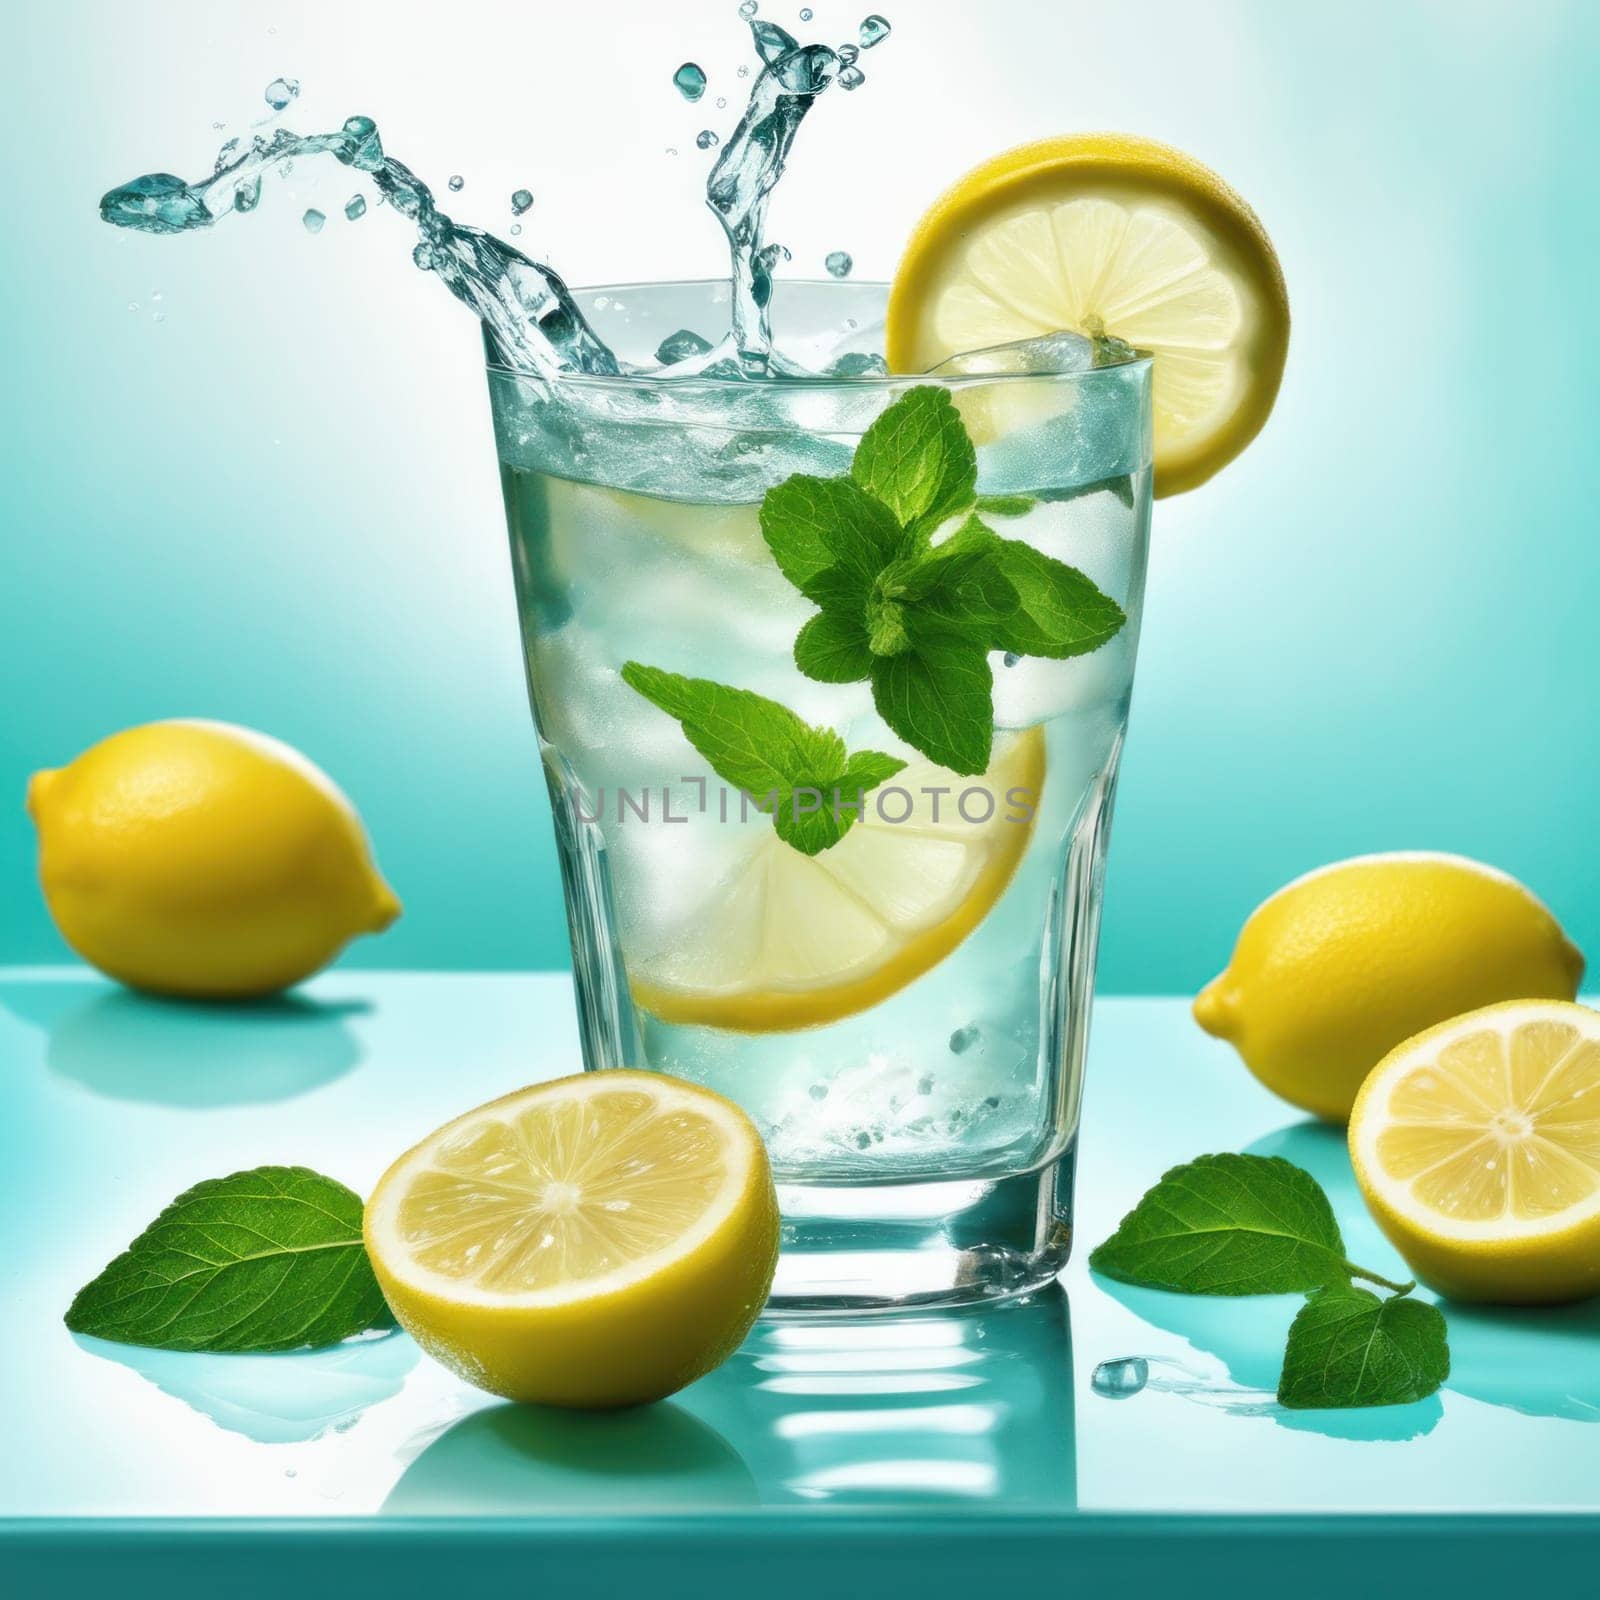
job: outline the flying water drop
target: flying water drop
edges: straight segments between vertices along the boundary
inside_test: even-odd
[[[743,0],[738,9],[739,16],[747,20],[756,17],[758,10],[757,0]]]
[[[531,192],[524,188],[514,191],[511,197],[511,208],[514,215],[519,216],[528,211],[534,203],[534,198]]]
[[[322,230],[326,219],[324,214],[319,210],[312,208],[306,210],[302,217],[302,222],[307,232],[314,235]]]
[[[279,77],[268,84],[264,92],[266,103],[275,111],[281,111],[287,108],[298,95],[300,91],[300,82],[295,79]]]
[[[344,206],[344,213],[349,221],[354,222],[364,216],[367,210],[367,201],[363,195],[358,193],[350,198]]]
[[[861,85],[865,80],[864,74],[858,66],[850,65],[839,72],[837,80],[843,90],[852,91]]]
[[[891,27],[887,19],[878,14],[870,14],[862,20],[859,29],[860,44],[863,49],[871,49],[890,35]]]
[[[697,147],[703,150],[715,147],[718,143],[718,136],[713,130],[704,129],[697,136],[696,141]]]
[[[446,182],[450,192],[460,193],[464,187],[464,179],[462,175],[458,174],[451,174]]]
[[[673,83],[686,101],[693,102],[698,101],[704,94],[707,82],[706,74],[700,66],[693,62],[684,62],[673,75]]]
[[[842,279],[848,276],[853,267],[853,258],[849,253],[842,251],[835,251],[827,254],[824,265],[829,274],[836,279]]]
[[[1091,1387],[1095,1393],[1109,1399],[1124,1399],[1139,1393],[1145,1388],[1149,1378],[1149,1364],[1145,1357],[1132,1356],[1100,1362],[1094,1369],[1091,1380]]]

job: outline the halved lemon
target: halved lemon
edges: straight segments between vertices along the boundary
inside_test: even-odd
[[[769,1293],[779,1247],[776,1196],[766,1152],[754,1125],[738,1107],[706,1089],[658,1074],[615,1069],[539,1084],[477,1108],[434,1132],[388,1168],[367,1205],[363,1232],[374,1269],[395,1316],[426,1352],[475,1385],[518,1401],[584,1408],[612,1407],[660,1399],[702,1376],[736,1350]]]
[[[1251,208],[1214,173],[1179,150],[1128,135],[1086,134],[1041,141],[1003,153],[969,173],[935,203],[915,229],[893,281],[887,312],[886,359],[893,372],[925,372],[956,355],[1065,330],[1116,337],[1153,356],[1155,494],[1180,493],[1205,481],[1242,451],[1265,423],[1279,388],[1288,345],[1289,311],[1284,280],[1272,245]]]
[[[1504,1003],[1466,1014],[1423,1032],[1391,1052],[1368,1076],[1353,1107],[1348,1139],[1355,1174],[1374,1217],[1420,1279],[1443,1293],[1462,1300],[1547,1304],[1600,1294],[1600,1012],[1562,1001],[1529,1000]]]
[[[1032,835],[1045,773],[1045,744],[1038,728],[1002,739],[988,772],[966,779],[927,762],[911,765],[869,796],[861,818],[836,846],[808,857],[766,829],[655,953],[630,961],[633,997],[640,1007],[663,1021],[749,1032],[792,1030],[825,1024],[872,1007],[922,975],[965,939],[1000,899]]]

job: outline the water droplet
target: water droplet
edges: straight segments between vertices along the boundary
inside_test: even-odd
[[[522,232],[522,227],[520,223],[513,223],[510,227],[508,231],[512,236],[519,236]]]
[[[980,1028],[974,1024],[968,1024],[957,1029],[949,1036],[948,1047],[953,1054],[963,1054],[980,1039]]]
[[[1104,1361],[1097,1365],[1092,1374],[1091,1386],[1095,1393],[1107,1398],[1116,1399],[1127,1398],[1142,1391],[1147,1383],[1149,1375],[1148,1360],[1135,1356]]]
[[[799,20],[803,22],[809,22],[813,19],[814,11],[810,8],[802,8],[799,12]]]
[[[448,187],[451,192],[461,192],[464,187],[464,177],[459,174],[451,174],[447,181]]]
[[[739,16],[747,20],[756,16],[758,11],[757,0],[743,0],[738,9]]]
[[[853,43],[844,43],[838,47],[836,53],[842,66],[848,66],[854,64],[859,56],[859,47]]]
[[[344,207],[344,213],[349,221],[356,221],[366,214],[367,202],[364,196],[360,194],[356,194],[349,199]]]
[[[891,27],[887,19],[878,14],[870,14],[861,21],[859,29],[860,44],[863,49],[871,49],[890,35]]]
[[[828,254],[825,259],[825,267],[829,274],[838,280],[848,276],[853,267],[853,259],[849,253],[842,251],[835,251]]]
[[[692,102],[698,101],[704,93],[707,82],[706,74],[700,66],[693,62],[684,62],[673,75],[673,83],[685,100]]]
[[[859,67],[852,65],[844,67],[839,73],[837,80],[841,87],[847,91],[852,91],[860,86],[865,80],[864,74]]]
[[[1018,665],[1022,658],[1020,655],[1010,652],[1006,652],[1003,657],[1003,665],[1007,668],[1013,668]]]
[[[297,1477],[297,1469],[293,1466],[284,1468],[284,1477],[292,1479]]]
[[[816,1101],[820,1101],[826,1098],[829,1092],[828,1086],[820,1083],[813,1083],[808,1090],[809,1097]]]
[[[740,65],[736,71],[736,76],[742,79],[749,77],[749,69],[748,65]]]
[[[291,78],[279,77],[269,83],[264,92],[266,103],[275,111],[284,110],[300,93],[300,81]]]
[[[317,234],[322,230],[326,219],[324,213],[313,208],[305,211],[302,218],[303,225],[308,233]]]
[[[511,208],[514,215],[520,216],[529,210],[535,201],[531,192],[524,187],[513,192],[511,199]]]
[[[412,251],[412,258],[415,265],[422,270],[431,270],[433,266],[433,257],[432,250],[426,242],[419,242]]]
[[[715,102],[716,109],[725,109],[727,104],[726,97],[718,97]]]
[[[697,136],[696,141],[697,147],[703,150],[715,147],[718,142],[718,137],[715,132],[709,129],[704,129]]]

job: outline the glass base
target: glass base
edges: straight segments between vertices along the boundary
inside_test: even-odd
[[[778,1182],[783,1244],[765,1316],[778,1318],[843,1312],[870,1313],[994,1302],[1029,1294],[1052,1282],[1070,1256],[1074,1156],[1071,1149],[1045,1166],[1008,1177],[847,1187]]]

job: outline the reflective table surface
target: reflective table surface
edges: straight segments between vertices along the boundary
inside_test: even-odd
[[[73,1337],[60,1322],[71,1295],[192,1181],[263,1163],[305,1163],[366,1192],[395,1153],[467,1106],[579,1065],[568,979],[555,975],[334,973],[291,1000],[247,1008],[181,1007],[134,996],[77,970],[0,974],[0,1213],[9,1358],[0,1369],[0,1562],[34,1581],[104,1557],[134,1594],[173,1551],[241,1582],[246,1569],[313,1590],[346,1560],[391,1561],[397,1584],[469,1537],[482,1574],[501,1558],[587,1594],[633,1580],[673,1594],[653,1540],[694,1555],[678,1576],[750,1570],[770,1595],[814,1588],[827,1554],[867,1583],[876,1562],[930,1591],[1025,1578],[1047,1559],[1158,1585],[1211,1553],[1222,1571],[1228,1539],[1311,1541],[1319,1573],[1334,1573],[1339,1545],[1393,1538],[1395,1562],[1462,1562],[1480,1577],[1525,1534],[1552,1560],[1600,1554],[1600,1302],[1551,1312],[1448,1308],[1453,1374],[1440,1395],[1412,1406],[1330,1413],[1284,1412],[1271,1398],[1294,1298],[1203,1299],[1132,1289],[1090,1275],[1085,1256],[1164,1169],[1201,1152],[1234,1149],[1281,1155],[1309,1169],[1329,1191],[1353,1260],[1392,1275],[1402,1267],[1360,1205],[1338,1132],[1299,1119],[1193,1025],[1183,1000],[1102,1000],[1096,1009],[1078,1183],[1078,1248],[1061,1290],[1012,1306],[956,1314],[762,1323],[731,1362],[668,1403],[634,1412],[586,1417],[514,1407],[471,1389],[423,1357],[403,1334],[312,1352],[267,1356],[187,1356]]]

